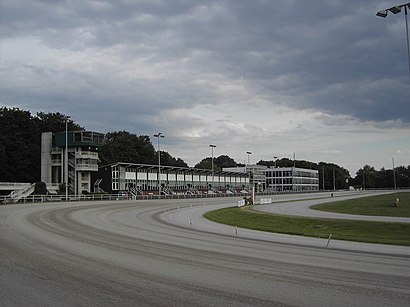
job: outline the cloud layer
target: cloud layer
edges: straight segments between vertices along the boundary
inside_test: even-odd
[[[161,130],[167,137],[164,145],[171,154],[184,158],[191,166],[210,154],[207,145],[217,143],[216,154],[228,154],[242,163],[248,150],[253,152],[253,161],[280,156],[291,157],[294,151],[298,158],[339,163],[353,171],[367,163],[386,168],[393,154],[404,164],[410,164],[410,86],[403,14],[387,16],[386,20],[375,16],[376,11],[397,4],[390,1],[284,1],[147,1],[11,1],[1,0],[0,104],[11,107],[16,106],[33,111],[58,111],[68,115],[87,128],[104,132],[121,130],[150,135]]]

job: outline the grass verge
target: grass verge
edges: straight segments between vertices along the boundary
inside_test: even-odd
[[[362,215],[384,216],[403,217],[410,217],[410,193],[406,192],[407,193],[398,193],[397,195],[400,200],[399,207],[396,207],[395,202],[395,194],[390,194],[374,196],[335,202],[322,204],[313,206],[310,208],[312,209],[331,212],[351,214]]]
[[[253,211],[249,207],[236,208],[226,208],[208,212],[204,215],[208,219],[219,223],[246,228],[270,232],[324,238],[328,238],[332,233],[332,239],[396,245],[410,246],[410,223],[392,223],[344,220],[311,218],[294,217],[281,215],[261,213]]]

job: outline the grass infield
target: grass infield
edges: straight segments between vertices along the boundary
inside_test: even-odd
[[[322,204],[313,206],[310,208],[317,210],[340,213],[363,215],[383,216],[402,217],[410,217],[410,193],[397,193],[397,196],[400,200],[399,207],[396,207],[395,200],[395,194],[390,194],[368,197],[361,198]]]
[[[410,246],[410,223],[397,223],[377,222],[311,218],[297,217],[257,212],[248,206],[239,208],[226,208],[208,212],[204,215],[207,219],[220,223],[245,228],[271,232],[322,238],[328,238],[332,233],[332,239],[396,245]]]

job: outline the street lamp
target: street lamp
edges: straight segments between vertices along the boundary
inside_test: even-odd
[[[64,155],[65,171],[65,196],[67,202],[68,200],[68,189],[69,173],[68,166],[69,168],[68,157],[68,120],[66,120],[65,125],[65,151]]]
[[[248,168],[249,172],[248,176],[249,180],[249,191],[250,189],[251,184],[250,171],[250,155],[253,153],[249,151],[245,152],[247,153],[248,159]]]
[[[410,2],[408,3],[391,7],[391,8],[379,11],[376,15],[380,17],[385,18],[387,17],[389,11],[394,14],[397,14],[401,12],[402,8],[404,8],[405,20],[406,31],[407,47],[408,56],[409,74],[410,77],[410,42],[409,38],[408,21],[407,19],[408,9],[410,10]]]
[[[211,157],[212,173],[212,181],[211,186],[213,192],[214,178],[214,165],[213,150],[216,146],[217,145],[210,144],[209,147],[211,147]]]
[[[392,158],[393,170],[393,174],[394,188],[396,201],[396,205],[398,208],[399,204],[399,199],[397,195],[397,189],[396,180],[395,169],[394,158]]]
[[[161,183],[160,172],[161,166],[160,153],[161,155],[160,146],[160,138],[162,138],[166,137],[159,132],[158,134],[154,134],[154,138],[155,136],[158,140],[158,187],[159,191],[158,198],[162,197],[161,196]]]
[[[274,163],[275,166],[273,167],[277,168],[277,158],[279,157],[275,156],[273,157],[275,161],[274,160],[275,164]]]

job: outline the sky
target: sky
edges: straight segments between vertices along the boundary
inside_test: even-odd
[[[158,141],[152,136],[160,131],[166,137],[161,140],[161,148],[192,166],[211,155],[210,143],[214,145],[213,156],[228,155],[239,163],[247,163],[248,155],[251,163],[278,157],[319,162],[335,163],[349,170],[352,176],[366,164],[377,168],[391,168],[393,158],[396,165],[410,165],[410,81],[404,12],[382,18],[376,16],[377,11],[401,4],[395,1],[361,0],[233,0],[229,1],[147,0],[88,1],[84,0],[0,0],[0,105],[38,112],[59,112],[68,116],[86,129],[101,132],[126,131],[139,135],[149,135],[156,147]]]

